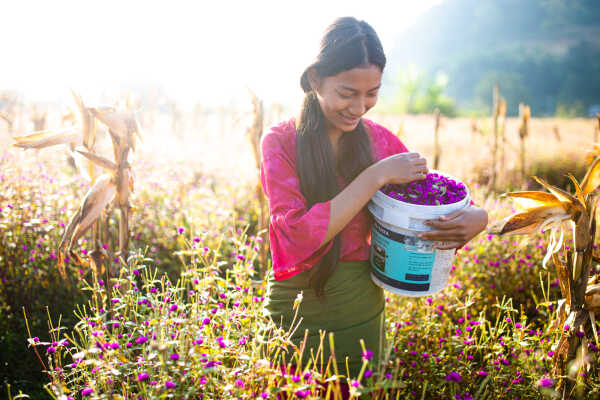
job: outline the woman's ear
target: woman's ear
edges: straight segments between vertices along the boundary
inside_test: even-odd
[[[321,80],[317,73],[317,72],[314,68],[310,68],[307,73],[307,78],[311,87],[312,91],[317,91],[320,87]]]

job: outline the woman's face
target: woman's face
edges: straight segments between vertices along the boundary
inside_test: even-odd
[[[318,99],[327,121],[328,133],[338,133],[351,131],[355,129],[361,117],[376,104],[381,83],[382,73],[378,66],[370,63],[368,67],[359,67],[341,72],[333,76],[319,78],[314,70],[309,71],[309,79],[312,87],[316,89]]]

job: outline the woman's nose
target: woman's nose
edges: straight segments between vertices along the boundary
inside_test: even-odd
[[[366,111],[365,105],[365,101],[362,97],[358,97],[355,101],[353,101],[349,109],[350,113],[355,117],[359,117],[363,115]]]

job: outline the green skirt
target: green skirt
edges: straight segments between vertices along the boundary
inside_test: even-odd
[[[334,334],[334,350],[339,374],[347,375],[346,356],[351,377],[355,377],[359,374],[362,364],[362,350],[360,339],[364,340],[365,348],[373,353],[373,361],[377,362],[385,341],[384,314],[385,300],[383,290],[372,282],[370,275],[370,265],[367,259],[363,261],[340,261],[333,276],[329,279],[325,287],[326,299],[318,299],[308,283],[309,270],[282,281],[275,281],[271,272],[269,278],[269,288],[266,309],[275,324],[289,330],[296,312],[292,307],[299,292],[303,291],[303,296],[294,325],[302,318],[301,322],[291,338],[293,343],[299,347],[305,335],[305,329],[308,329],[307,343],[302,358],[303,365],[312,358],[311,353],[316,356],[320,341],[319,330],[326,331],[322,347],[324,368],[327,364],[330,354],[329,332]],[[317,368],[320,369],[321,357],[317,357]]]

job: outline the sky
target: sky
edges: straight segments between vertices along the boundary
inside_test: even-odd
[[[241,96],[247,96],[246,86],[267,102],[295,103],[304,96],[298,83],[301,73],[316,57],[321,36],[327,25],[339,16],[352,16],[367,21],[377,32],[387,53],[392,46],[394,36],[412,24],[417,16],[443,0],[345,1],[304,0],[295,2],[281,1],[150,1],[105,0],[101,1],[20,1],[4,1],[0,18],[0,36],[3,40],[0,68],[0,89],[19,90],[28,101],[70,101],[70,86],[83,94],[116,93],[124,87],[160,86],[185,108],[199,102],[205,104],[228,104]]]

